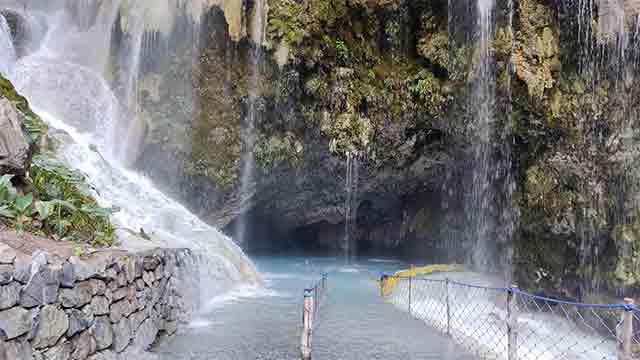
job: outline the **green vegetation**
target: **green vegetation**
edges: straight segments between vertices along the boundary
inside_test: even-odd
[[[278,164],[285,161],[291,161],[298,163],[302,161],[303,147],[301,143],[295,139],[294,135],[290,133],[283,138],[275,136],[268,138],[262,137],[255,146],[254,152],[256,164],[265,170],[269,170]]]
[[[68,168],[56,159],[46,148],[47,126],[31,109],[26,99],[17,93],[11,82],[0,76],[0,94],[12,102],[25,117],[24,127],[36,147],[36,155],[32,158],[30,170],[27,176],[19,179],[11,174],[4,174],[0,179],[0,221],[20,232],[30,232],[43,236],[53,236],[57,238],[99,246],[113,245],[116,241],[113,226],[110,220],[111,210],[100,207],[91,196],[85,177],[81,174]]]
[[[13,175],[3,175],[0,179],[0,217],[11,227],[15,228],[19,232],[26,231],[45,236],[55,236],[60,239],[70,240],[103,246],[111,245],[115,242],[114,229],[110,222],[111,210],[100,207],[88,194],[84,177],[76,172],[71,171],[54,159],[46,156],[39,155],[34,158],[31,169],[31,192],[21,193],[12,183]]]
[[[43,221],[43,230],[45,234],[55,234],[61,238],[69,238],[81,242],[88,242],[95,245],[111,245],[115,242],[114,229],[110,221],[113,209],[101,208],[89,194],[89,188],[83,175],[67,168],[49,154],[34,156],[31,168],[31,175],[32,183],[39,200],[36,205],[39,215],[39,220]]]
[[[339,61],[343,64],[348,64],[349,62],[349,50],[346,44],[343,40],[336,40],[335,43],[335,48]]]
[[[268,25],[267,29],[271,37],[275,39],[284,41],[290,45],[296,46],[300,44],[306,35],[303,22],[304,9],[303,5],[293,0],[284,0],[280,1],[274,1],[270,2],[269,14],[278,14],[278,16],[269,16]]]

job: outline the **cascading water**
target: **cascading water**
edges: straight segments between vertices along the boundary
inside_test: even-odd
[[[140,117],[141,113],[139,99],[140,67],[143,48],[143,40],[145,33],[145,14],[142,2],[134,2],[128,5],[127,14],[128,12],[126,41],[122,52],[119,66],[122,77],[122,97],[123,101],[122,106],[123,116],[119,117],[119,122],[114,126],[111,141],[111,148],[115,150],[115,158],[126,164],[132,163],[137,157],[137,153],[144,136],[144,123]],[[122,146],[115,146],[119,142]]]
[[[580,139],[577,145],[581,147],[581,163],[588,176],[583,176],[579,183],[580,196],[576,211],[576,235],[578,243],[578,267],[584,269],[580,273],[579,294],[585,296],[599,292],[603,280],[601,272],[601,256],[607,245],[603,242],[608,231],[607,220],[614,224],[626,224],[630,219],[629,214],[635,213],[636,205],[627,204],[627,199],[637,197],[628,185],[639,182],[634,170],[633,153],[637,147],[636,132],[629,86],[633,82],[634,72],[629,70],[627,50],[629,46],[629,36],[626,22],[625,7],[634,1],[600,0],[575,0],[567,11],[575,11],[575,21],[571,24],[577,31],[578,72],[584,82],[586,95],[596,104],[607,102],[618,110],[607,114],[598,113],[597,108],[585,108],[579,113]],[[607,180],[600,175],[611,173],[617,180]],[[617,154],[607,159],[600,157],[602,153]],[[608,89],[603,97],[602,89]],[[615,199],[612,203],[606,199]],[[632,254],[620,254],[626,257]]]
[[[255,189],[255,181],[254,177],[255,167],[255,161],[254,150],[257,139],[256,125],[260,122],[260,84],[262,71],[263,57],[263,51],[262,47],[265,39],[266,29],[266,11],[265,0],[256,0],[254,4],[251,28],[252,34],[253,47],[250,56],[250,80],[248,92],[248,110],[245,121],[245,127],[243,130],[244,152],[240,186],[240,193],[244,201],[249,202],[253,196]],[[236,241],[240,244],[246,246],[247,240],[247,221],[246,216],[241,215],[236,230]]]
[[[95,56],[103,56],[94,52],[95,48],[111,48],[111,35],[101,34],[97,29],[113,29],[117,19],[124,23],[122,11],[117,2],[99,2],[99,7],[79,6],[71,15],[63,5],[57,11],[46,13],[38,9],[48,9],[48,2],[31,1],[28,11],[37,13],[48,21],[49,30],[37,52],[27,54],[14,64],[14,69],[9,76],[16,86],[30,101],[32,105],[52,127],[61,131],[53,135],[59,139],[58,155],[71,166],[86,174],[95,191],[100,204],[118,209],[114,216],[114,222],[118,228],[118,235],[124,247],[133,249],[162,246],[192,248],[199,258],[203,293],[205,297],[227,289],[239,281],[258,281],[258,276],[252,264],[234,243],[215,229],[205,224],[179,204],[163,194],[147,179],[124,167],[118,156],[129,128],[116,126],[138,104],[130,104],[136,98],[138,75],[128,76],[130,88],[123,93],[131,98],[118,98],[102,75],[101,63],[108,64],[108,59],[97,58],[91,67],[84,65]],[[152,3],[145,6],[132,6],[127,9],[127,31],[133,31],[127,51],[133,58],[122,63],[130,73],[138,73],[142,46],[141,35],[146,26],[135,22],[150,18],[145,9],[153,8]],[[96,21],[85,21],[78,25],[77,19],[91,18],[89,11],[97,14]],[[113,139],[104,135],[115,130]],[[17,12],[25,11],[19,6],[14,6]]]
[[[0,14],[0,72],[7,77],[10,72],[12,67],[16,60],[16,53],[11,36],[11,30],[5,17]]]
[[[494,29],[493,18],[494,0],[477,0],[477,6],[478,18],[477,23],[478,51],[479,55],[476,66],[476,83],[471,97],[474,122],[473,164],[472,188],[470,201],[471,229],[471,236],[476,243],[472,253],[472,263],[482,269],[486,269],[491,258],[490,240],[491,232],[497,226],[490,210],[495,197],[492,187],[495,168],[492,155],[493,126],[495,118],[493,110],[495,105],[495,74],[493,70],[493,60],[491,50],[491,42],[493,38]]]
[[[499,102],[498,98],[510,99],[509,79],[505,86],[497,87],[498,72],[503,71],[507,80],[511,75],[509,65],[499,65],[493,50],[493,44],[498,20],[505,24],[505,31],[511,31],[513,7],[511,2],[505,3],[507,7],[506,17],[497,18],[497,14],[504,13],[496,8],[495,0],[477,0],[475,9],[468,9],[469,14],[475,14],[475,28],[465,28],[464,22],[465,15],[450,16],[449,32],[453,42],[474,43],[474,80],[467,103],[471,144],[469,163],[470,174],[468,186],[470,190],[464,202],[467,216],[466,239],[471,246],[467,260],[478,270],[488,271],[505,270],[508,279],[510,272],[511,250],[517,215],[513,202],[515,187],[511,155],[513,140],[510,122],[510,113],[509,102]],[[450,31],[460,31],[465,34],[464,38]],[[454,8],[450,2],[450,11]]]
[[[349,152],[347,155],[346,168],[346,183],[345,189],[346,193],[345,210],[345,230],[343,247],[343,251],[346,257],[349,258],[355,254],[354,244],[353,243],[354,221],[357,217],[357,203],[358,191],[359,169],[359,163],[358,154]]]

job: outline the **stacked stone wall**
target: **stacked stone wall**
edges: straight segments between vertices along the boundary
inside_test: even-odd
[[[7,246],[0,244],[0,360],[50,360],[116,359],[127,358],[129,354],[141,355],[162,335],[175,333],[179,323],[189,320],[196,297],[194,283],[196,267],[191,251],[186,249],[157,249],[136,253],[113,250],[98,252],[86,257],[71,256],[66,259],[38,251],[29,256],[24,256]]]

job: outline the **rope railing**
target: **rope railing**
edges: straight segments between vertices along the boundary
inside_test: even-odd
[[[323,272],[322,278],[311,287],[304,289],[304,295],[302,317],[301,353],[302,360],[311,360],[312,344],[312,338],[313,332],[318,325],[319,313],[320,308],[326,295],[327,287],[327,274]]]
[[[482,359],[531,360],[563,359],[570,360],[627,360],[640,359],[640,311],[631,298],[620,304],[587,304],[561,300],[529,294],[514,286],[502,288],[463,283],[446,278],[440,279],[382,274],[380,278],[380,293],[396,306],[450,337],[466,352]],[[388,282],[395,283],[390,291],[383,291],[389,288]]]

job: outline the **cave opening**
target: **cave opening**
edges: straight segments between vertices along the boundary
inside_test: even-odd
[[[449,230],[445,224],[448,220],[461,214],[450,213],[457,211],[455,207],[444,207],[441,193],[431,191],[404,197],[384,198],[379,195],[362,197],[358,204],[355,225],[353,230],[351,247],[356,257],[390,258],[406,260],[416,260],[432,262],[464,262],[464,241],[446,235]],[[246,243],[240,245],[249,255],[318,256],[344,256],[345,222],[322,220],[306,224],[289,224],[285,215],[257,207],[239,217],[224,229],[232,238],[240,222],[247,224]]]

